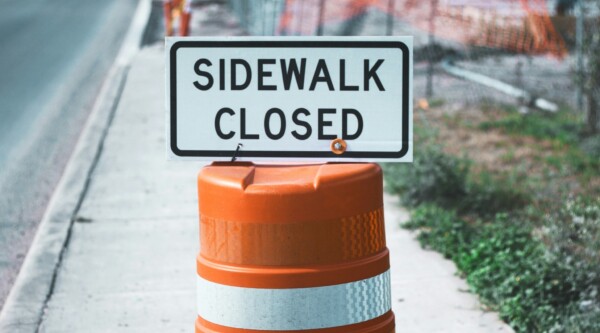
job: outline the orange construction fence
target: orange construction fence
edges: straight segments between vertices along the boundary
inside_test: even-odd
[[[321,25],[340,23],[364,13],[370,9],[377,9],[391,15],[396,19],[409,24],[418,29],[442,38],[470,45],[499,48],[521,53],[535,54],[548,53],[561,57],[567,53],[564,40],[556,30],[550,18],[547,1],[542,0],[338,0],[286,0],[284,11],[280,18],[279,33],[313,35]]]

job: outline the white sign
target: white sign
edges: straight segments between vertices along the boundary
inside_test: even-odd
[[[412,37],[263,37],[214,38],[195,37],[191,38],[167,38],[166,44],[167,132],[169,158],[223,161],[235,158],[240,161],[262,160],[371,161],[412,162]]]

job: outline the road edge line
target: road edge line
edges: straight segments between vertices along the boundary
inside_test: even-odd
[[[144,32],[149,21],[151,10],[151,0],[140,0],[119,52],[105,79],[73,152],[64,170],[60,180],[49,202],[21,268],[0,313],[0,332],[37,332],[44,315],[46,304],[52,294],[54,285],[63,254],[68,242],[74,220],[88,186],[90,177],[97,163],[105,137],[108,131],[125,83],[129,64],[140,49]]]

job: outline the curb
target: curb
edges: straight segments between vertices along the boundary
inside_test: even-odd
[[[140,0],[137,7],[131,24],[113,65],[108,73],[73,153],[53,194],[22,266],[0,314],[0,332],[37,332],[43,319],[47,303],[51,297],[62,258],[70,238],[72,226],[90,183],[91,177],[101,153],[104,140],[108,132],[126,80],[128,69],[134,55],[139,51],[145,29],[150,17],[151,0]]]

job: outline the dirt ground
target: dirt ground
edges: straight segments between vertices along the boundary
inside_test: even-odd
[[[473,161],[472,169],[476,172],[486,170],[502,177],[511,177],[538,194],[539,198],[545,198],[551,201],[559,200],[565,196],[583,193],[596,195],[600,186],[600,178],[597,174],[585,177],[568,165],[563,164],[555,165],[547,161],[558,160],[573,147],[559,146],[549,140],[542,140],[522,135],[507,134],[500,129],[480,129],[480,124],[486,121],[496,120],[507,116],[507,112],[500,107],[483,103],[478,106],[474,105],[466,105],[459,109],[457,105],[441,105],[424,110],[415,108],[415,125],[423,128],[426,134],[435,136],[435,142],[441,144],[445,152],[458,157],[465,157]],[[415,147],[419,146],[419,134],[415,139]]]

